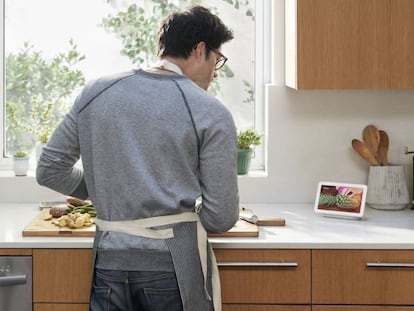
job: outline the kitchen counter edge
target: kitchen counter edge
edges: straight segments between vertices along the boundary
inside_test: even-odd
[[[259,227],[259,237],[247,237],[243,238],[229,237],[220,237],[208,238],[213,248],[276,249],[409,249],[414,249],[414,211],[410,209],[395,211],[385,211],[366,208],[365,214],[362,219],[349,219],[326,217],[313,213],[313,204],[277,204],[254,203],[242,205],[247,208],[251,208],[260,218],[269,217],[285,218],[286,226],[269,226]],[[21,248],[92,248],[94,238],[88,237],[23,237],[21,233],[23,229],[39,211],[38,203],[0,203],[0,249]]]

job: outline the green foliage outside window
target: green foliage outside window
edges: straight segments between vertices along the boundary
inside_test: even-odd
[[[6,56],[6,124],[7,150],[11,155],[15,150],[23,148],[29,150],[36,141],[47,142],[50,135],[72,103],[71,98],[74,91],[84,84],[85,80],[82,72],[73,67],[86,57],[77,52],[77,47],[74,42],[69,40],[70,48],[65,52],[60,53],[51,60],[46,59],[41,51],[36,51],[29,43],[25,43],[23,49],[17,53],[11,53]]]
[[[26,42],[22,50],[17,53],[10,53],[5,57],[6,71],[5,87],[6,101],[6,149],[9,155],[20,149],[30,150],[36,141],[47,142],[52,132],[73,103],[73,95],[85,82],[84,74],[75,66],[85,58],[78,50],[73,40],[69,40],[69,49],[60,53],[51,59],[46,58],[42,51],[36,51],[35,47]],[[161,20],[172,11],[194,4],[202,4],[203,0],[181,0],[175,1],[178,5],[166,0],[143,1],[148,5],[144,8],[136,4],[131,4],[125,11],[121,11],[102,19],[102,25],[106,30],[115,34],[122,42],[123,47],[121,53],[126,56],[135,64],[149,64],[156,59],[157,51],[157,31]],[[222,0],[238,10],[244,10],[246,16],[251,17],[254,21],[254,14],[247,0]],[[247,97],[244,103],[254,102],[254,88],[249,82],[243,81]],[[219,72],[219,77],[232,78],[234,74],[230,67],[226,65]],[[220,91],[218,80],[214,80],[210,88],[210,92],[215,95]],[[110,5],[118,0],[106,0]],[[150,2],[151,10],[147,10]]]
[[[157,34],[160,23],[170,12],[177,11],[181,8],[204,3],[200,0],[181,0],[177,2],[179,6],[167,0],[151,0],[152,6],[152,10],[147,10],[143,7],[136,4],[132,4],[124,11],[119,11],[116,15],[111,15],[103,19],[102,26],[107,30],[113,33],[122,40],[123,48],[120,52],[129,58],[134,64],[147,65],[156,60],[157,52]],[[231,5],[236,9],[244,8],[246,16],[254,18],[253,10],[249,8],[249,0],[221,0]],[[234,74],[229,66],[225,65],[218,73],[219,77],[226,78],[233,78]],[[220,92],[219,80],[215,79],[210,86],[208,91],[216,96]],[[114,0],[107,0],[108,3],[112,3],[117,2]],[[212,10],[219,14],[218,10]]]

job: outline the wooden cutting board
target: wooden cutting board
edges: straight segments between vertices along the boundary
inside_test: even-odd
[[[72,229],[68,227],[59,227],[53,224],[51,220],[46,221],[44,220],[49,214],[49,208],[44,208],[39,213],[22,231],[22,235],[25,237],[60,237],[64,236],[73,237],[93,237],[95,234],[95,225],[80,228]],[[218,234],[216,233],[209,233],[208,237],[258,237],[259,233],[257,225],[248,222],[240,219],[233,228],[226,232]]]
[[[27,237],[62,237],[66,236],[71,237],[93,237],[95,234],[95,225],[88,227],[84,227],[80,228],[72,229],[68,227],[59,227],[53,224],[51,219],[47,221],[43,220],[49,215],[49,208],[43,208],[39,213],[22,231],[22,236]]]
[[[259,236],[259,232],[257,224],[253,224],[243,220],[238,220],[236,224],[229,231],[222,233],[208,233],[209,238],[210,237],[257,237]]]

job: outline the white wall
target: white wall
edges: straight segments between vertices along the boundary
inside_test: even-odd
[[[362,139],[362,129],[370,123],[388,132],[390,139],[389,161],[393,164],[401,164],[405,165],[410,190],[412,193],[412,155],[404,155],[403,147],[408,146],[410,150],[414,150],[414,90],[400,91],[346,91],[342,90],[332,91],[295,91],[284,86],[284,0],[275,0],[274,44],[273,84],[268,86],[268,109],[269,113],[268,124],[268,178],[240,178],[240,193],[242,202],[308,203],[313,202],[318,181],[333,181],[355,183],[367,183],[369,165],[352,150],[351,143],[353,138]]]
[[[362,129],[368,124],[373,124],[388,132],[390,139],[390,149],[389,158],[392,164],[405,164],[410,191],[412,187],[412,155],[403,155],[403,147],[407,146],[414,151],[414,90],[404,91],[295,91],[284,86],[284,0],[275,0],[274,44],[273,84],[268,86],[268,110],[269,114],[267,139],[268,153],[268,177],[240,177],[240,196],[242,202],[303,203],[313,202],[318,180],[357,183],[366,183],[369,166],[351,149],[351,139],[361,138]],[[6,202],[15,201],[37,201],[58,199],[59,195],[37,185],[33,178],[0,177],[0,201]]]

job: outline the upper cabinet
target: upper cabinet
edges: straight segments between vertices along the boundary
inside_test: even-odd
[[[285,0],[286,16],[286,85],[296,89],[414,89],[414,1],[410,0]]]

